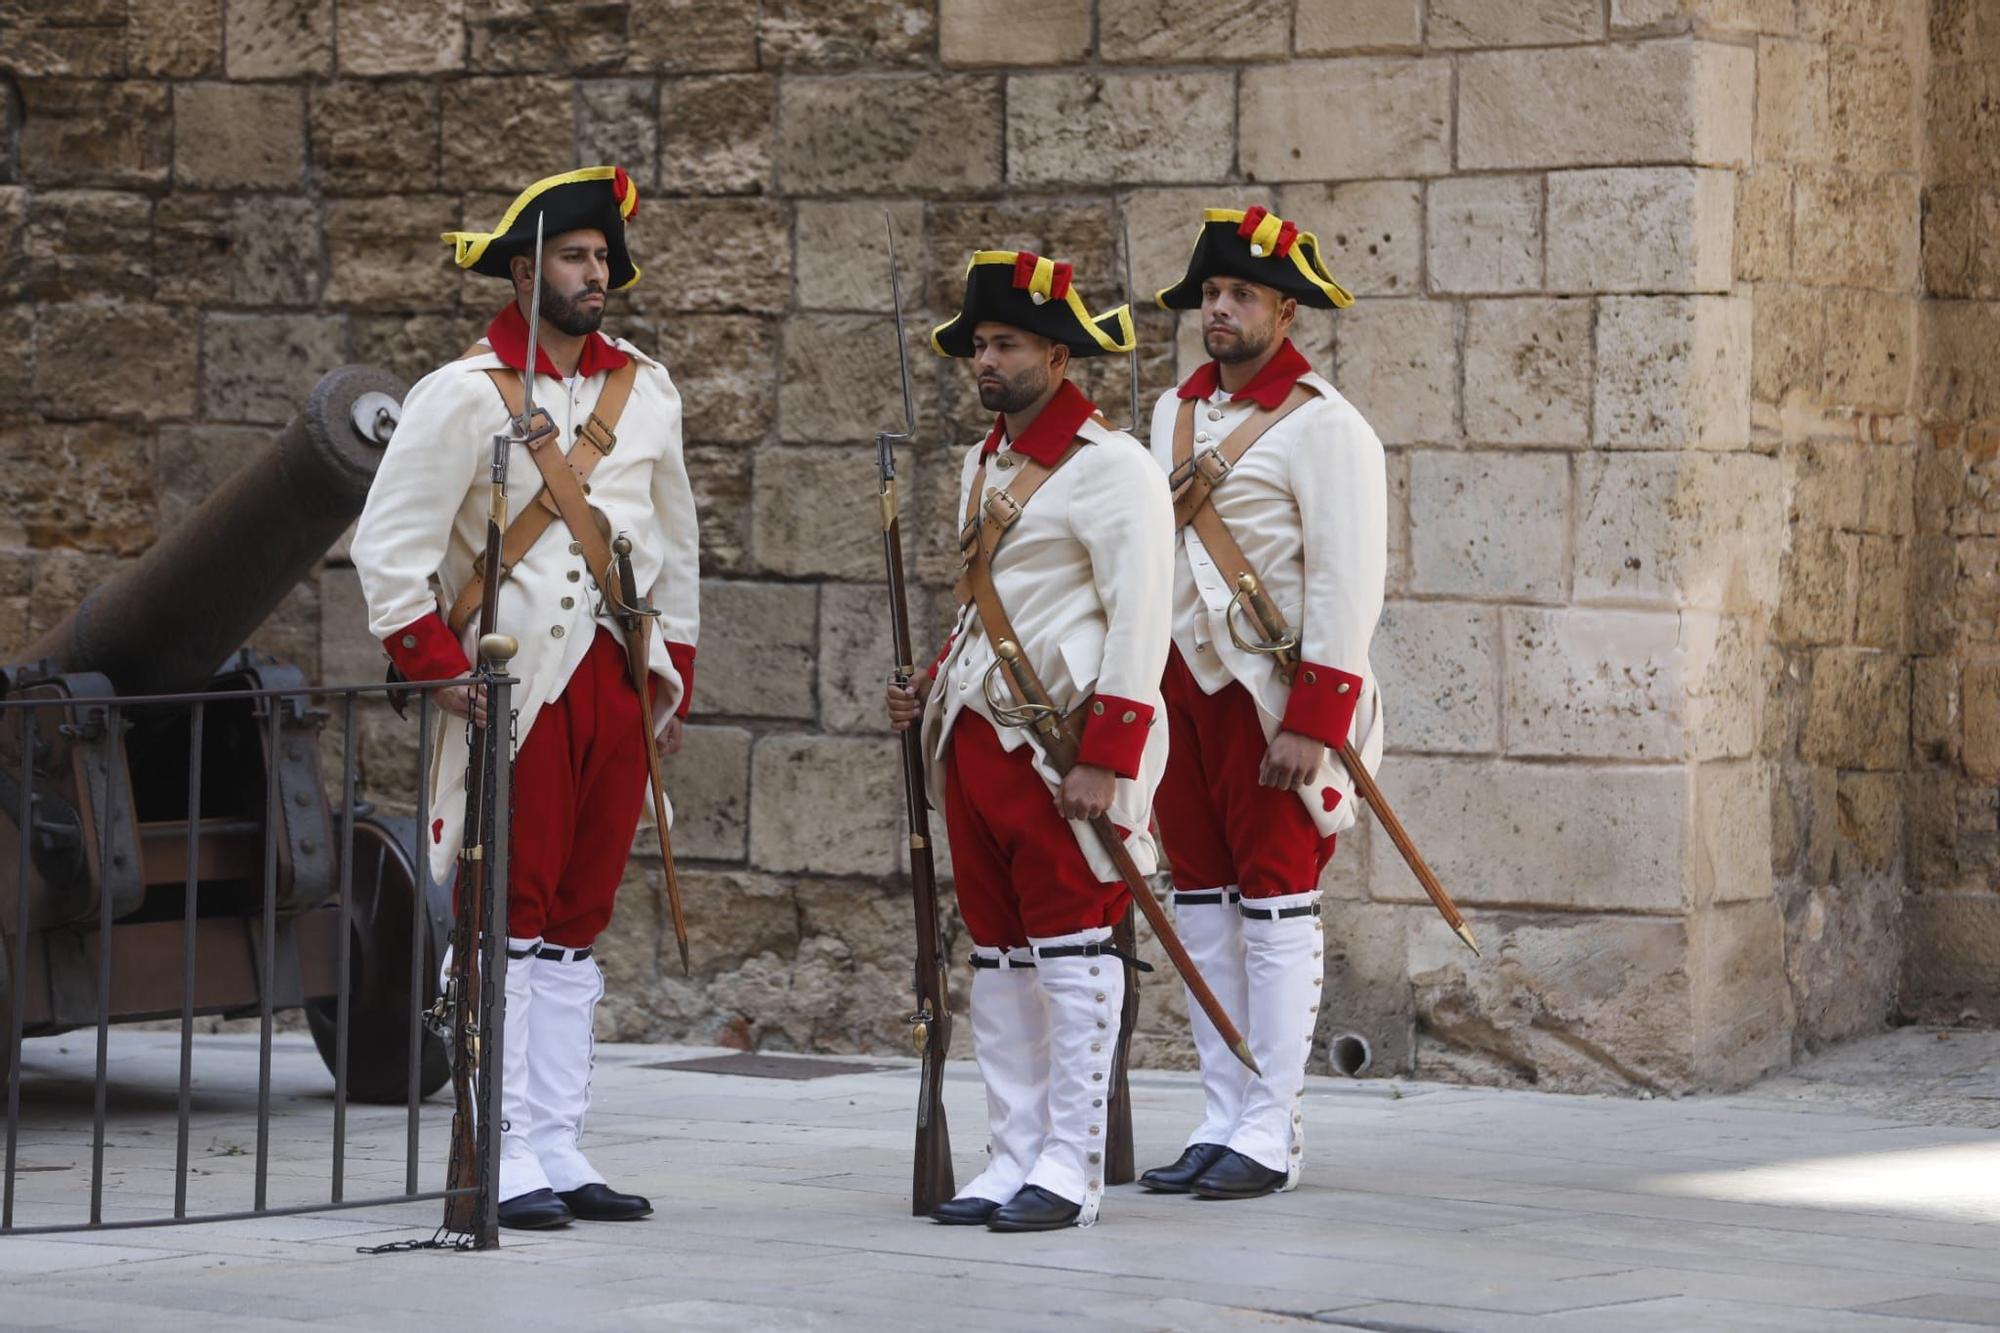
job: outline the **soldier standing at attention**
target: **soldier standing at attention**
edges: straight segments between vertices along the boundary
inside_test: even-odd
[[[982,406],[998,414],[989,435],[966,453],[960,486],[961,548],[968,560],[957,627],[930,671],[888,691],[890,721],[900,731],[922,720],[933,804],[945,810],[961,914],[974,942],[971,1023],[989,1108],[991,1160],[982,1173],[932,1214],[938,1222],[1020,1232],[1092,1225],[1099,1210],[1125,963],[1107,944],[1126,907],[1127,889],[1086,821],[1108,813],[1142,870],[1156,864],[1148,827],[1153,790],[1166,764],[1166,729],[1158,723],[1173,570],[1168,488],[1136,439],[1113,429],[1065,375],[1072,358],[1128,352],[1134,343],[1128,308],[1092,316],[1072,284],[1070,266],[1021,251],[978,251],[970,258],[961,313],[931,335],[936,352],[971,361]],[[1054,763],[1028,730],[1007,720],[1020,704],[994,666],[1013,648],[1081,735],[1071,766]]]
[[[646,1216],[648,1200],[612,1189],[578,1149],[592,1074],[592,1016],[604,986],[590,947],[608,920],[648,791],[648,745],[670,755],[680,747],[698,631],[697,521],[682,449],[681,397],[664,367],[628,343],[599,333],[609,295],[639,280],[626,246],[625,223],[637,210],[637,190],[621,168],[599,165],[548,177],[523,190],[493,231],[446,233],[459,267],[509,283],[509,296],[476,345],[413,386],[378,471],[352,546],[374,633],[406,679],[424,682],[467,675],[480,601],[491,441],[521,412],[524,374],[535,374],[533,403],[555,428],[536,445],[514,444],[497,625],[521,644],[511,664],[517,713],[502,1106],[499,1223],[520,1229]],[[447,881],[460,848],[467,752],[465,728],[445,726],[434,758],[429,839],[433,874]],[[640,672],[650,681],[658,731],[647,735],[623,629],[603,596],[616,580],[609,541],[625,536],[636,589],[657,609]],[[578,525],[560,516],[542,466],[564,467],[564,456],[594,523]],[[526,366],[538,217],[544,234],[536,365]],[[484,699],[459,686],[438,695],[439,707],[460,718],[484,717]]]
[[[1194,1004],[1189,1005],[1204,1087],[1205,1114],[1178,1161],[1140,1176],[1148,1189],[1234,1200],[1295,1187],[1303,1158],[1302,1084],[1324,976],[1317,885],[1340,831],[1355,822],[1353,783],[1335,753],[1347,739],[1372,773],[1382,750],[1382,718],[1368,647],[1384,600],[1387,538],[1385,460],[1380,441],[1361,415],[1313,369],[1286,336],[1300,306],[1344,308],[1352,299],[1327,272],[1314,235],[1255,207],[1207,210],[1185,277],[1157,297],[1167,309],[1198,311],[1208,361],[1156,404],[1151,426],[1152,455],[1174,488],[1176,528],[1171,650],[1163,689],[1172,748],[1156,803],[1175,888],[1175,916],[1185,946],[1247,1040],[1263,1074],[1250,1075]],[[1296,637],[1285,650],[1247,629],[1245,575]]]

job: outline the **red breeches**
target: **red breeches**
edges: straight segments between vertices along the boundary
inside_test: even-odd
[[[600,626],[585,658],[558,697],[542,707],[519,750],[515,768],[508,933],[517,939],[540,938],[567,949],[590,945],[609,921],[649,786],[638,695],[631,682],[624,650],[609,631]]]
[[[1030,937],[1049,938],[1116,923],[1123,917],[1128,892],[1121,881],[1098,882],[1068,822],[1060,815],[1050,790],[1034,766],[1030,745],[1006,753],[992,725],[969,709],[954,721],[946,755],[946,821],[961,917],[976,945],[1000,948],[1027,946]]]
[[[1333,853],[1336,836],[1321,837],[1297,793],[1259,785],[1258,775],[1267,744],[1254,700],[1241,684],[1233,682],[1213,695],[1204,693],[1175,648],[1170,654],[1163,684],[1170,741],[1167,767],[1154,801],[1156,816],[1177,889],[1198,889],[1237,884],[1244,898],[1269,898],[1312,890]]]

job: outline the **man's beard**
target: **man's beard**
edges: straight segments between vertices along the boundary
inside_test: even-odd
[[[1001,376],[998,385],[983,381],[978,384],[980,403],[985,410],[1001,413],[1019,412],[1034,404],[1047,392],[1049,385],[1049,372],[1046,366],[1035,365],[1025,369],[1011,379]]]
[[[1275,338],[1275,320],[1271,324],[1255,329],[1239,326],[1234,332],[1204,329],[1204,347],[1212,359],[1225,364],[1232,364],[1256,360],[1268,350]]]
[[[586,296],[594,294],[602,296],[601,288],[587,287],[572,297],[565,297],[556,292],[545,277],[541,283],[540,315],[565,335],[579,337],[598,331],[603,319],[604,309],[602,305],[592,308],[582,306],[581,301]]]

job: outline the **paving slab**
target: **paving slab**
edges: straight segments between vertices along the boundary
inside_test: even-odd
[[[2000,1121],[1988,1125],[1996,1083],[1979,1065],[2000,1051],[1977,1034],[1914,1032],[1879,1038],[1871,1053],[1834,1053],[1742,1095],[1649,1100],[1564,1096],[1411,1082],[1310,1080],[1306,1101],[1309,1173],[1296,1193],[1240,1204],[1111,1190],[1096,1228],[1010,1237],[912,1219],[906,1198],[916,1072],[905,1060],[799,1082],[651,1066],[721,1051],[602,1045],[587,1145],[611,1178],[656,1200],[654,1219],[506,1237],[498,1252],[360,1254],[358,1248],[429,1236],[440,1205],[421,1202],[160,1228],[0,1237],[0,1327],[81,1330],[374,1329],[436,1325],[545,1330],[552,1292],[572,1322],[607,1328],[844,1330],[968,1328],[1509,1330],[1514,1329],[1962,1329],[2000,1326]],[[81,1221],[91,1185],[91,1046],[31,1041],[24,1056],[17,1223]],[[103,1182],[107,1217],[154,1215],[172,1208],[178,1044],[172,1033],[115,1031]],[[222,1033],[198,1041],[188,1196],[193,1211],[247,1209],[256,1172],[256,1038]],[[275,1041],[266,1180],[271,1203],[324,1201],[331,1186],[331,1084],[306,1038],[284,1033]],[[407,1171],[407,1109],[353,1106],[348,1113],[344,1179],[349,1197],[401,1192]],[[1142,1071],[1132,1078],[1140,1163],[1172,1159],[1200,1101],[1192,1076]],[[971,1066],[950,1066],[944,1086],[961,1181],[978,1169],[984,1099]],[[439,1186],[451,1108],[440,1098],[418,1112],[418,1187]],[[1893,1072],[1892,1088],[1867,1081],[1870,1064]]]

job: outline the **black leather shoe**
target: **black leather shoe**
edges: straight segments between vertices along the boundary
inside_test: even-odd
[[[976,1196],[966,1196],[945,1201],[936,1207],[930,1215],[933,1221],[946,1225],[984,1225],[1001,1206],[998,1202]]]
[[[1209,1199],[1242,1199],[1260,1197],[1278,1191],[1287,1181],[1286,1171],[1275,1171],[1234,1150],[1225,1150],[1224,1155],[1204,1173],[1192,1182],[1191,1190],[1196,1196]]]
[[[624,1221],[635,1220],[648,1216],[653,1210],[649,1200],[641,1196],[616,1191],[598,1181],[561,1193],[558,1197],[578,1219],[592,1221]]]
[[[526,1230],[547,1229],[566,1225],[574,1218],[571,1209],[552,1189],[542,1188],[499,1202],[497,1209],[498,1224],[505,1228]]]
[[[1024,1232],[1060,1229],[1073,1226],[1081,1212],[1081,1205],[1067,1200],[1041,1187],[1026,1185],[1010,1201],[996,1210],[986,1222],[989,1229],[1006,1232]]]
[[[1172,1164],[1148,1170],[1138,1178],[1138,1183],[1148,1191],[1159,1193],[1188,1193],[1194,1181],[1230,1151],[1224,1145],[1211,1143],[1196,1143],[1188,1146],[1177,1161]]]

